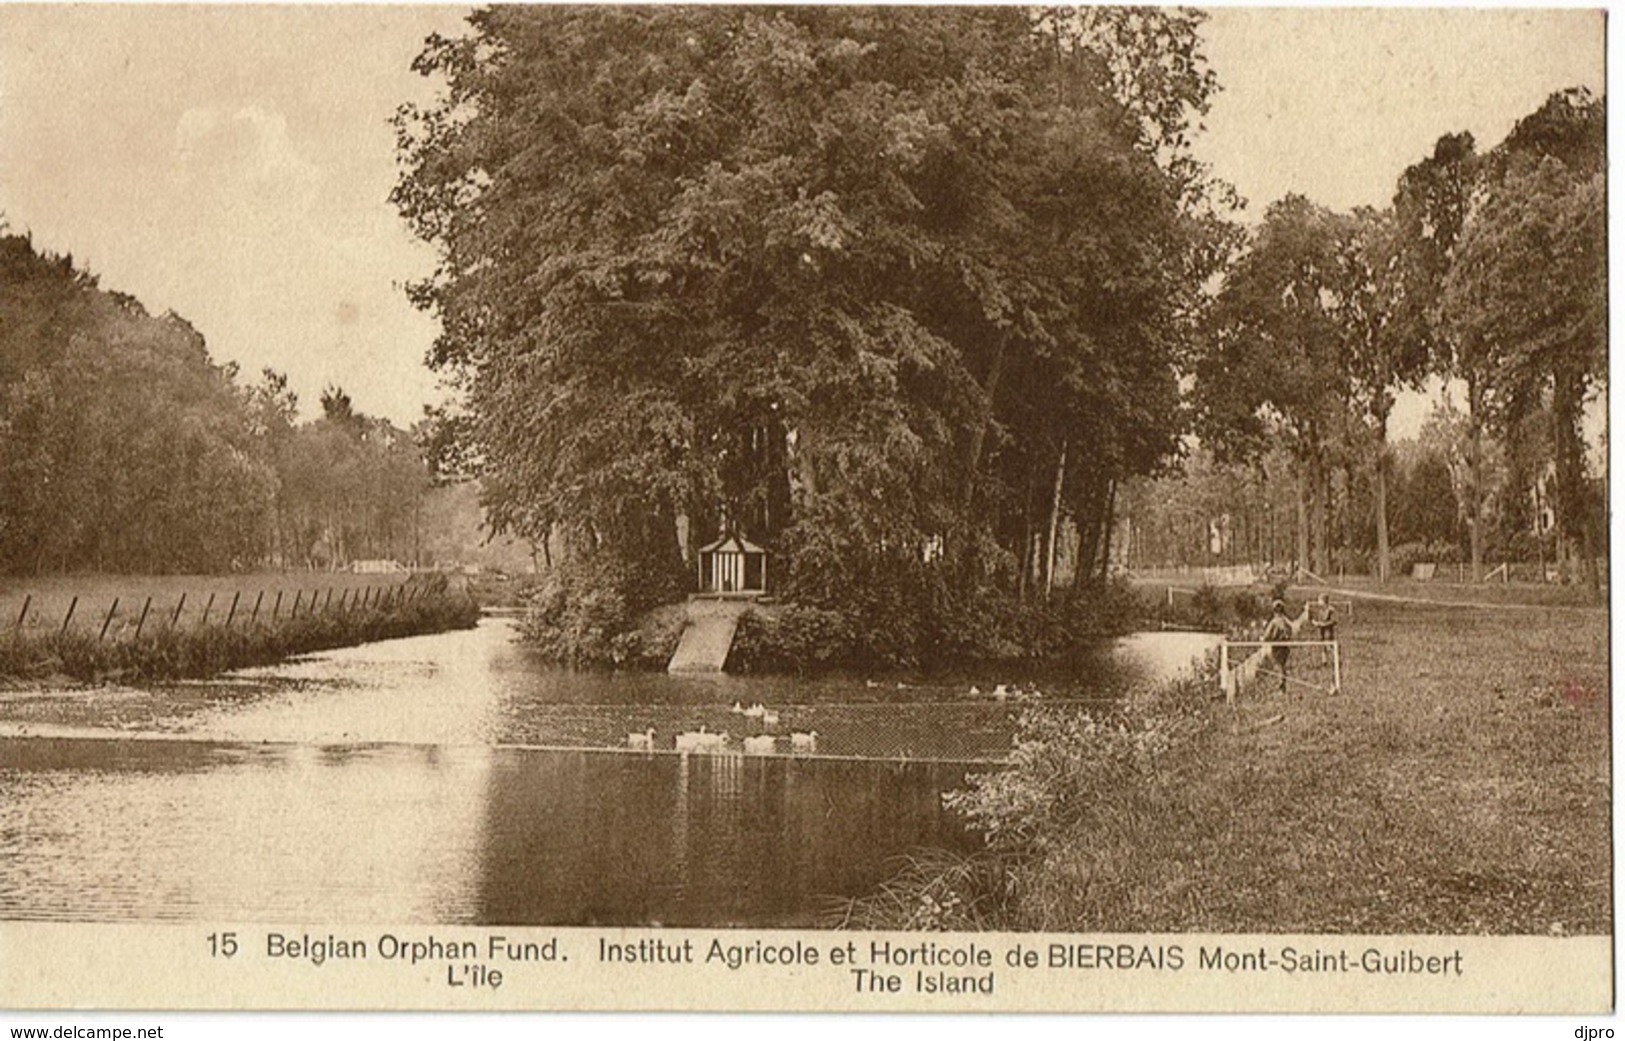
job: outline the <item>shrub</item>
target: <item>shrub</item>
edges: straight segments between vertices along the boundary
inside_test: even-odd
[[[1460,547],[1450,542],[1436,541],[1431,543],[1409,542],[1398,545],[1391,550],[1390,561],[1392,573],[1397,576],[1409,576],[1414,564],[1430,562],[1441,564],[1457,564],[1463,559]]]
[[[1024,713],[1009,768],[971,776],[969,788],[944,796],[945,805],[962,816],[973,829],[983,834],[993,848],[1040,852],[1052,840],[1064,834],[1096,812],[1110,795],[1150,768],[1150,762],[1168,748],[1170,737],[1166,721],[1127,709],[1099,712],[1040,709]]]
[[[845,617],[837,612],[801,605],[791,605],[771,613],[753,607],[741,617],[727,663],[727,670],[741,672],[800,671],[857,664],[863,659],[865,649],[856,638]]]
[[[895,874],[872,895],[838,903],[825,923],[836,928],[895,931],[983,931],[999,929],[1013,918],[1018,866],[1009,856],[989,849],[966,854],[932,848],[903,857]]]
[[[1234,594],[1231,605],[1236,621],[1241,624],[1245,625],[1268,615],[1269,611],[1269,604],[1260,601],[1259,595],[1250,590],[1240,590]]]
[[[1197,617],[1214,627],[1222,626],[1223,620],[1222,607],[1218,591],[1210,585],[1205,583],[1197,588],[1192,598],[1192,608]]]
[[[741,620],[728,662],[729,671],[805,671],[832,667],[883,668],[918,664],[984,663],[1064,656],[1105,636],[1131,631],[1144,612],[1130,584],[1119,581],[1070,589],[1053,602],[1027,601],[985,590],[973,595],[951,596],[939,587],[922,594],[911,606],[895,602],[891,596],[854,597],[837,607],[794,602],[772,612],[752,609]]]
[[[632,629],[612,637],[609,645],[610,665],[652,669],[665,667],[675,651],[687,621],[686,612],[682,605],[673,604],[654,609],[645,613]]]
[[[967,855],[940,851],[908,857],[897,874],[872,895],[843,906],[833,925],[872,929],[1019,929],[1044,920],[1044,903],[1053,865],[1065,866],[1067,851],[1116,825],[1124,804],[1137,786],[1151,783],[1168,751],[1194,738],[1206,725],[1211,685],[1195,677],[1167,684],[1141,701],[1097,712],[1044,708],[1028,710],[1020,719],[1014,753],[1007,768],[970,776],[967,788],[944,795],[944,803],[985,839],[985,848]]]
[[[646,617],[653,609],[680,599],[680,588],[670,575],[605,552],[568,561],[544,575],[529,598],[522,630],[547,659],[571,665],[611,665],[647,662],[656,652],[671,623],[658,624]]]

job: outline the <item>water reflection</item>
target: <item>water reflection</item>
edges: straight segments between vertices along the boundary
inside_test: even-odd
[[[1195,673],[1209,654],[1215,652],[1224,641],[1222,634],[1171,631],[1137,633],[1119,639],[1115,646],[1117,659],[1125,664],[1141,668],[1149,679],[1156,681]]]
[[[378,643],[201,683],[86,691],[34,691],[0,698],[0,917],[30,919],[219,919],[275,923],[424,922],[540,924],[806,925],[834,900],[868,893],[892,872],[894,858],[920,847],[971,848],[975,843],[941,807],[940,794],[963,783],[966,763],[921,760],[994,757],[1008,750],[1016,706],[969,694],[970,685],[1042,680],[1048,698],[1109,696],[1122,681],[1104,666],[1055,676],[924,676],[883,682],[865,677],[680,679],[572,672],[544,667],[513,642],[507,625],[488,623],[474,631]],[[674,732],[703,725],[730,733],[731,748],[762,727],[728,711],[734,701],[774,705],[786,730],[817,730],[819,754],[853,759],[646,754],[617,751],[629,732],[654,728],[667,749]],[[561,751],[515,745],[604,749]]]
[[[474,877],[478,866],[478,830],[489,753],[479,749],[248,747],[176,742],[35,739],[0,741],[0,914],[7,918],[132,919],[222,918],[273,921],[467,920],[476,902],[459,880]]]
[[[961,781],[964,768],[809,761],[398,745],[337,747],[79,739],[0,739],[0,917],[87,920],[217,918],[271,922],[402,921],[531,924],[813,924],[828,899],[865,893],[889,873],[888,857],[921,845],[968,847],[969,840],[940,810],[936,793]]]

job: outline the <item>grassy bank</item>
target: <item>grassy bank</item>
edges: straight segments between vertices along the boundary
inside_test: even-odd
[[[1213,687],[1170,690],[1161,704],[1131,708],[1094,726],[1064,717],[1035,720],[1016,766],[958,803],[989,836],[989,851],[970,862],[918,864],[858,915],[866,924],[1059,930],[1562,934],[1611,931],[1608,646],[1606,613],[1537,608],[1481,610],[1370,602],[1343,628],[1344,688],[1339,696],[1303,687],[1301,696],[1279,697],[1262,685],[1244,692],[1233,708],[1209,699]],[[1168,737],[1134,744],[1136,734]]]
[[[348,605],[356,598],[369,601],[400,585],[429,579],[405,574],[357,574],[342,572],[266,571],[223,575],[108,575],[0,576],[0,635],[20,630],[38,635],[61,629],[65,620],[69,631],[98,633],[105,622],[109,637],[134,630],[145,608],[149,617],[143,627],[160,623],[182,629],[225,621],[235,598],[242,621],[260,604],[256,622],[287,617],[297,601],[303,613],[314,598],[318,606]]]
[[[476,602],[441,579],[376,584],[369,593],[347,587],[333,598],[314,595],[296,615],[291,596],[281,608],[257,614],[220,612],[186,625],[172,623],[172,614],[141,607],[148,621],[121,624],[102,633],[100,619],[87,628],[57,623],[0,629],[0,679],[25,682],[66,677],[78,681],[196,678],[238,668],[274,663],[291,656],[379,640],[473,626],[480,614]]]

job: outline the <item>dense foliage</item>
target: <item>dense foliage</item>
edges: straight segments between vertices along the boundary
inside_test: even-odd
[[[1210,688],[1191,677],[1171,683],[1139,699],[1096,710],[1034,708],[1022,714],[1009,763],[998,770],[972,775],[966,788],[944,795],[944,803],[985,839],[985,847],[969,855],[927,854],[912,859],[876,893],[841,908],[840,924],[859,928],[938,931],[1097,927],[1100,922],[1050,917],[1046,890],[1064,889],[1078,906],[1089,906],[1124,881],[1093,870],[1101,852],[1112,850],[1122,834],[1140,822],[1131,801],[1137,792],[1167,782],[1172,751],[1198,746],[1211,729]]]
[[[69,258],[43,255],[24,236],[0,235],[0,573],[82,570],[133,572],[219,572],[269,563],[328,565],[369,557],[413,555],[416,512],[430,484],[423,456],[406,432],[354,412],[342,390],[329,391],[321,418],[300,424],[286,378],[268,370],[253,388],[240,386],[235,368],[214,363],[200,333],[173,312],[154,317],[129,295],[104,290]]]
[[[838,612],[901,659],[932,645],[952,623],[1053,584],[1063,519],[1076,524],[1075,568],[1085,577],[1104,572],[1117,484],[1156,469],[1174,452],[1182,426],[1178,378],[1202,284],[1222,255],[1226,229],[1211,213],[1212,188],[1187,153],[1189,130],[1215,86],[1194,43],[1199,16],[1178,10],[1102,9],[1082,13],[1005,8],[499,8],[475,12],[467,37],[431,40],[416,66],[445,85],[438,105],[404,110],[398,123],[404,170],[394,198],[419,235],[439,248],[440,269],[413,292],[444,326],[431,360],[467,389],[456,429],[485,469],[492,520],[534,540],[560,533],[575,557],[610,556],[645,575],[690,577],[693,550],[720,530],[734,529],[773,551],[779,592],[808,607]]]

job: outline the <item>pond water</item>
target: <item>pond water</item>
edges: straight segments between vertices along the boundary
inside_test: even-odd
[[[1178,639],[1139,641],[1083,667],[1036,676],[686,678],[572,672],[545,665],[515,643],[509,623],[489,619],[474,630],[370,644],[200,683],[0,694],[0,919],[211,919],[276,923],[384,922],[804,926],[828,924],[844,900],[873,891],[909,852],[928,847],[971,851],[978,841],[941,808],[941,795],[1006,753],[1023,696],[1042,688],[1042,702],[1108,700],[1186,661],[1197,652]],[[675,734],[700,728],[729,734],[724,754],[675,754]],[[771,755],[740,754],[744,737],[776,736]],[[780,718],[770,727],[731,708],[765,704]],[[655,731],[652,751],[627,749],[628,733]],[[792,751],[791,732],[817,736]]]

